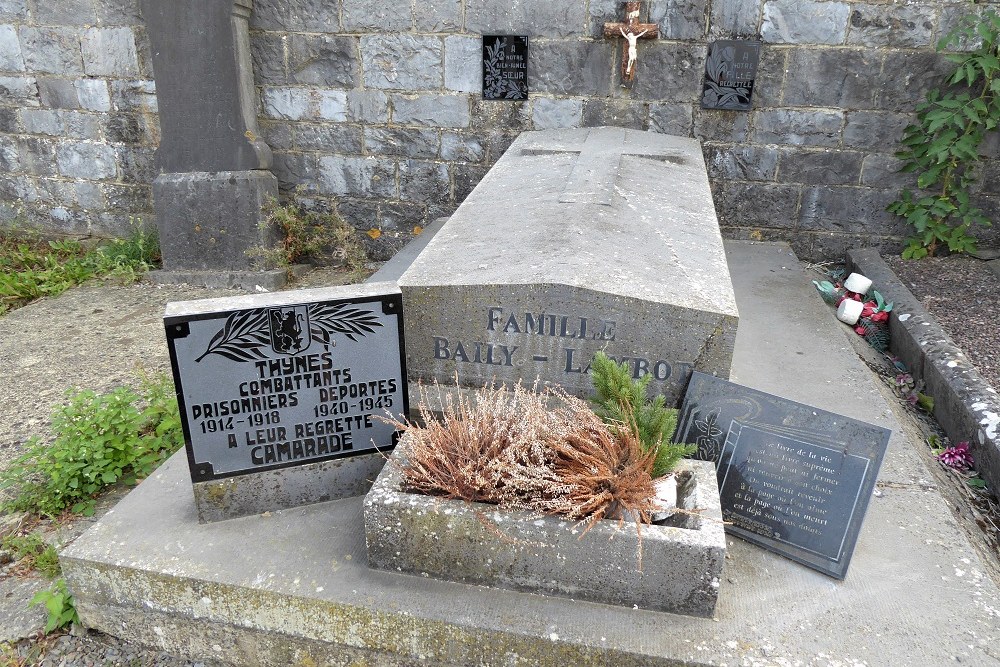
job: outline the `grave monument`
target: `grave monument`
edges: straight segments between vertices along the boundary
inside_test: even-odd
[[[407,337],[407,365],[411,379],[452,384],[457,373],[461,385],[475,387],[494,379],[509,383],[539,379],[586,398],[590,393],[589,362],[599,349],[628,366],[636,378],[652,374],[651,390],[665,394],[669,403],[677,402],[693,369],[728,378],[738,318],[733,290],[700,146],[696,140],[617,128],[594,128],[523,133],[400,277]]]
[[[150,38],[162,137],[157,154],[158,175],[152,187],[164,267],[154,278],[159,281],[274,288],[284,282],[284,272],[254,272],[246,250],[256,245],[271,245],[277,240],[273,232],[260,230],[262,204],[278,194],[277,180],[269,170],[272,158],[270,148],[258,138],[248,26],[253,0],[142,0],[141,7]]]

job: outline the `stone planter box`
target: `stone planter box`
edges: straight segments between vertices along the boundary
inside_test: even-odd
[[[461,582],[697,616],[712,616],[716,604],[725,554],[725,538],[715,470],[712,463],[686,460],[679,467],[678,507],[701,510],[700,516],[676,514],[664,524],[642,527],[642,571],[638,569],[638,538],[633,524],[620,527],[617,521],[602,521],[581,538],[583,527],[570,520],[501,510],[492,505],[442,499],[402,490],[400,468],[392,462],[405,455],[407,438],[403,439],[364,500],[364,517],[369,566],[373,568]]]

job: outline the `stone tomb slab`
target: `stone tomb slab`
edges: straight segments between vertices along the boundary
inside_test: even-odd
[[[375,417],[408,413],[399,290],[391,282],[175,303],[168,304],[164,320],[183,425],[188,460],[200,521],[213,521],[366,493],[396,441],[395,428]]]
[[[699,445],[698,458],[716,462],[720,495],[728,532],[842,580],[846,575],[891,433],[887,429],[695,372],[691,379],[679,420],[675,441]]]
[[[598,349],[629,364],[635,377],[652,373],[654,390],[664,393],[670,402],[678,401],[692,369],[728,378],[738,314],[700,145],[694,140],[615,127],[523,133],[400,278],[408,336],[407,364],[411,379],[429,380],[473,386],[492,380],[554,383],[581,397],[590,394],[589,363]]]

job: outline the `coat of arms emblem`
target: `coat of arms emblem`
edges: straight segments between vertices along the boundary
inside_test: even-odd
[[[270,335],[271,345],[274,351],[281,354],[295,355],[302,352],[309,347],[311,341],[308,306],[303,305],[268,309],[268,319],[270,327]]]

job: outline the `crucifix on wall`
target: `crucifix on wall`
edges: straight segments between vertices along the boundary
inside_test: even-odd
[[[658,24],[640,23],[639,19],[640,9],[640,2],[625,2],[626,13],[624,22],[618,22],[604,23],[604,36],[608,38],[619,37],[624,39],[622,55],[622,77],[623,85],[627,85],[634,80],[638,58],[637,43],[638,39],[654,39],[658,37]]]

